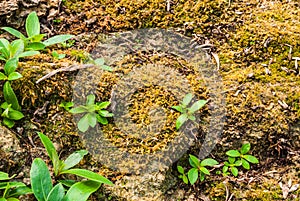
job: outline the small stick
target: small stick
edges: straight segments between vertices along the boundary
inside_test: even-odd
[[[93,64],[84,64],[82,65],[73,65],[66,67],[61,68],[54,70],[41,78],[36,81],[36,85],[37,84],[42,81],[49,78],[50,77],[60,72],[66,72],[75,71],[80,69],[84,69],[96,66]]]

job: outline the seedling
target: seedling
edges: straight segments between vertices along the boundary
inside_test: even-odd
[[[69,111],[71,108],[72,106],[73,108],[74,104],[73,102],[63,102],[58,106],[62,107],[67,111]]]
[[[195,121],[196,119],[195,115],[194,115],[196,111],[200,110],[207,102],[206,100],[199,100],[193,103],[191,107],[188,107],[191,102],[193,95],[190,93],[184,97],[184,98],[181,104],[177,106],[172,106],[172,108],[176,110],[182,114],[177,118],[176,123],[176,127],[177,131],[187,120],[190,120]]]
[[[53,51],[52,54],[53,58],[57,59],[58,60],[65,58],[66,54],[60,54],[56,51]]]
[[[86,105],[81,105],[70,110],[69,111],[70,113],[75,114],[85,113],[85,114],[79,121],[77,125],[78,129],[82,132],[86,132],[90,126],[91,127],[94,128],[96,125],[97,121],[103,125],[108,124],[107,116],[108,117],[113,117],[113,114],[106,110],[103,109],[107,108],[110,104],[110,102],[107,102],[95,103],[95,95],[92,94],[87,96]]]
[[[177,166],[177,168],[180,174],[179,178],[182,178],[184,183],[188,184],[188,180],[192,186],[198,179],[198,178],[200,174],[200,181],[204,181],[205,179],[205,175],[210,175],[210,171],[205,167],[209,166],[211,167],[219,164],[216,160],[209,158],[205,159],[201,161],[195,156],[194,155],[190,155],[189,162],[192,167],[188,172],[186,177],[186,175],[182,166]]]

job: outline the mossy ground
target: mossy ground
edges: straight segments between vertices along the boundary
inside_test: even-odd
[[[299,72],[292,57],[300,57],[300,6],[298,1],[258,1],[254,0],[244,1],[213,0],[194,1],[175,0],[171,1],[159,0],[138,0],[134,1],[126,0],[87,0],[83,1],[73,0],[65,0],[60,18],[61,23],[53,23],[55,33],[71,33],[78,36],[74,46],[69,49],[60,51],[68,54],[66,59],[58,61],[45,54],[23,61],[19,69],[25,77],[13,85],[18,93],[25,111],[27,121],[25,130],[33,136],[36,130],[44,132],[63,146],[62,154],[82,147],[70,114],[58,107],[61,101],[70,101],[71,95],[71,84],[76,72],[67,72],[58,74],[38,84],[34,82],[43,75],[54,69],[69,65],[86,61],[87,56],[84,52],[91,51],[104,34],[140,28],[159,28],[172,29],[192,38],[202,44],[207,41],[214,45],[212,50],[219,55],[221,66],[219,72],[223,80],[226,96],[226,122],[222,138],[213,153],[216,158],[223,159],[226,150],[240,147],[242,142],[250,141],[253,149],[252,154],[260,158],[260,164],[256,166],[249,172],[242,172],[237,179],[230,177],[213,176],[206,182],[202,184],[197,183],[193,188],[179,183],[173,190],[177,192],[184,188],[185,194],[176,199],[185,199],[191,195],[195,195],[192,200],[199,200],[205,196],[213,200],[226,200],[226,190],[223,181],[235,200],[282,200],[282,193],[278,183],[282,179],[284,183],[291,178],[294,183],[299,183],[299,154],[300,142],[299,132],[300,103]],[[133,98],[142,103],[131,108],[137,123],[148,118],[146,114],[141,108],[153,100],[163,102],[165,98],[157,99],[150,97],[147,101],[137,95]],[[120,64],[124,73],[137,65],[135,56],[127,56]],[[99,100],[103,101],[110,97],[109,85],[104,87],[99,86],[98,95]],[[198,93],[198,98],[206,98],[205,89],[196,84],[191,74],[190,80]],[[113,181],[123,176],[103,168],[100,172],[110,176]],[[298,190],[289,194],[288,200],[299,200],[300,192]],[[176,67],[177,63],[170,58],[157,58],[155,62],[169,62]],[[107,72],[106,80],[114,84],[117,78]],[[27,133],[23,132],[24,142],[30,144]],[[89,165],[99,168],[93,161],[84,161]],[[149,92],[154,94],[162,89],[152,88]],[[154,144],[149,143],[143,150],[150,150]],[[117,138],[116,143],[124,143],[123,138]],[[170,101],[169,106],[178,103]],[[191,153],[196,153],[197,149],[192,149]],[[46,106],[45,100],[50,101]],[[176,119],[175,115],[169,119]],[[174,167],[173,173],[177,174]]]

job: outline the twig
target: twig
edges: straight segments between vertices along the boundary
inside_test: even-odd
[[[93,64],[84,64],[82,65],[72,65],[70,66],[57,69],[49,73],[36,81],[36,85],[37,84],[42,81],[49,78],[50,77],[60,72],[66,72],[75,71],[80,69],[84,69],[96,66]]]

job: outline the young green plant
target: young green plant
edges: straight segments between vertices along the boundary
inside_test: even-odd
[[[177,118],[176,123],[176,127],[177,131],[187,120],[195,121],[196,119],[195,115],[194,115],[196,111],[200,110],[207,102],[206,100],[199,100],[193,103],[191,107],[188,107],[192,100],[193,96],[190,92],[189,94],[188,94],[184,97],[182,102],[180,105],[176,106],[172,106],[172,108],[176,110],[182,114]]]
[[[77,114],[84,113],[84,115],[79,121],[77,125],[78,129],[82,132],[86,132],[90,126],[91,127],[94,128],[96,125],[97,121],[102,124],[104,125],[108,123],[107,117],[113,117],[113,114],[106,110],[103,110],[109,106],[110,102],[104,102],[98,103],[100,102],[95,103],[95,95],[91,94],[89,96],[88,94],[86,101],[86,105],[81,105],[77,107],[70,109],[69,112],[73,114]]]

